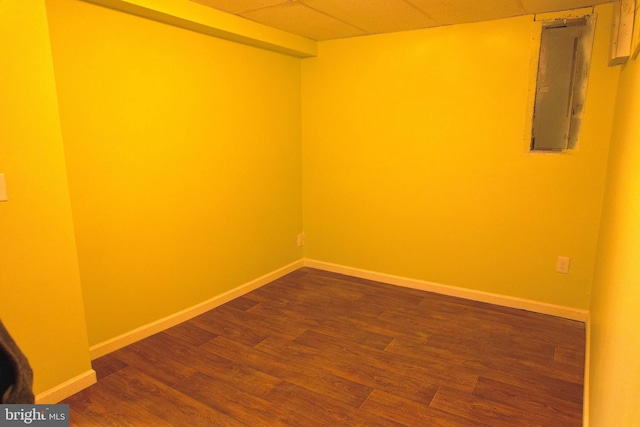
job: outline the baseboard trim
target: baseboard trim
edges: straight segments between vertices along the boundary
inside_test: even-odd
[[[583,427],[589,427],[590,405],[590,386],[591,346],[591,331],[592,333],[591,317],[588,313],[586,321],[586,338],[585,361],[584,381],[583,390]]]
[[[132,330],[128,332],[103,342],[92,346],[89,349],[91,359],[93,360],[140,340],[190,319],[260,287],[304,266],[303,260],[299,260],[262,276],[203,302],[178,312]]]
[[[92,369],[89,370],[55,387],[44,392],[40,393],[35,396],[35,403],[40,404],[55,404],[72,395],[96,383],[97,381],[96,372]]]
[[[311,259],[304,259],[304,266],[370,280],[416,289],[457,297],[535,312],[578,321],[586,322],[588,314],[587,310],[557,305],[515,297],[491,293],[414,279],[345,266]]]

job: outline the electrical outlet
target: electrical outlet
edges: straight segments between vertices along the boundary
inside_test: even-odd
[[[8,200],[6,190],[5,176],[4,174],[0,174],[0,201],[6,201]]]
[[[305,242],[305,234],[303,233],[301,233],[297,235],[297,246],[300,247],[304,246]]]
[[[570,258],[568,257],[559,256],[557,259],[556,270],[557,272],[562,273],[568,274],[569,272]]]

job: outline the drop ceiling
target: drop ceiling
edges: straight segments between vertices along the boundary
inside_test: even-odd
[[[543,13],[574,9],[610,2],[612,0],[190,0],[202,5],[245,18],[259,23],[318,41],[382,33],[394,32],[497,19],[523,15]]]

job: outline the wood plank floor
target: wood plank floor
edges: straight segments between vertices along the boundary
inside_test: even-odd
[[[450,297],[304,268],[191,320],[93,361],[99,383],[63,401],[71,406],[71,425],[195,426],[581,426],[585,333],[583,323]]]

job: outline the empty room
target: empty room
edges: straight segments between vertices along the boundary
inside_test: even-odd
[[[1,350],[0,404],[69,405],[71,425],[245,425],[640,426],[640,262],[640,4],[634,0],[348,1],[324,0],[0,0],[0,336],[14,343],[29,363],[31,402],[10,400],[22,366],[9,369]]]

